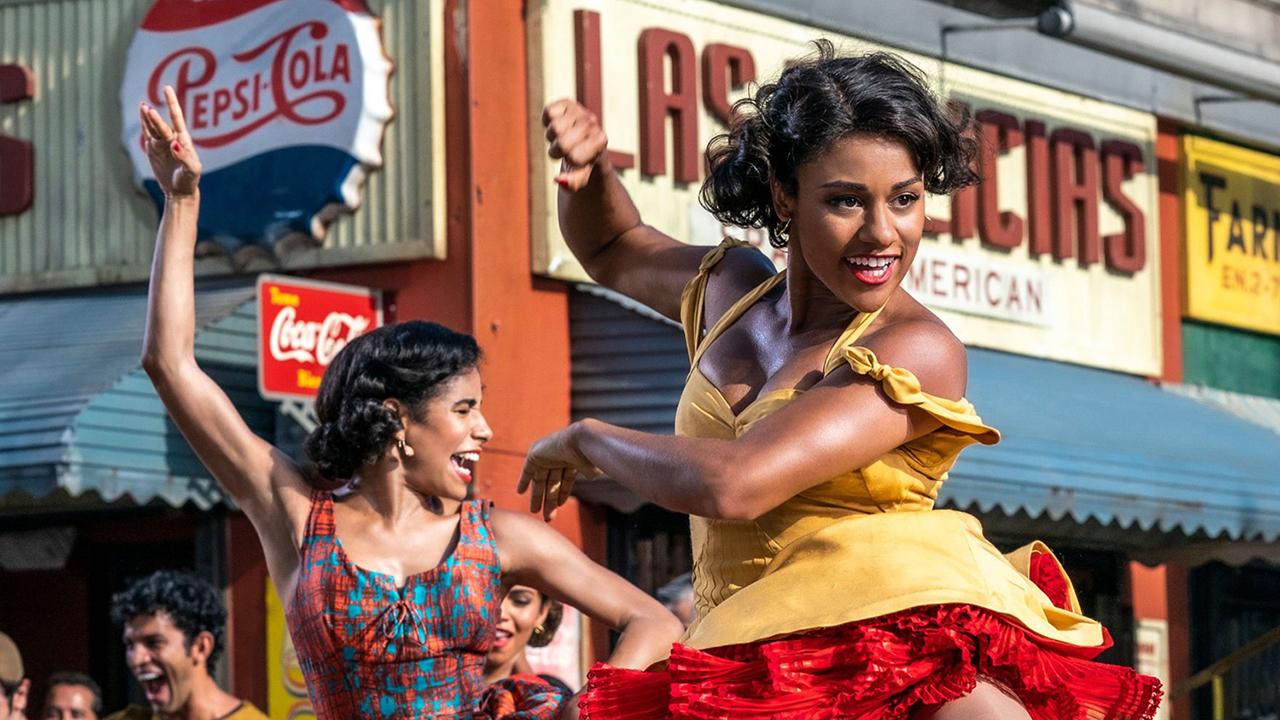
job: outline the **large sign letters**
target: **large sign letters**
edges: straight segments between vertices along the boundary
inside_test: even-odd
[[[0,217],[20,214],[26,211],[33,203],[35,178],[34,146],[28,141],[0,133]],[[34,77],[29,69],[19,64],[0,65],[0,105],[31,99],[35,92]]]

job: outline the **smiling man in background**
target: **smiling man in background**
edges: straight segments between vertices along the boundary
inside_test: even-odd
[[[226,613],[215,590],[206,582],[187,572],[163,570],[136,582],[127,589],[113,597],[112,618],[122,628],[128,666],[143,691],[149,707],[132,705],[110,716],[106,720],[267,720],[266,716],[251,704],[222,690],[212,676],[223,647]]]

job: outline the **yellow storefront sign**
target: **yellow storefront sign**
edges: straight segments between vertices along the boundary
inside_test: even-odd
[[[1186,297],[1185,313],[1187,317],[1280,335],[1280,157],[1200,137],[1183,137],[1182,179],[1184,214]]]
[[[316,716],[309,701],[306,687],[291,639],[285,625],[284,610],[268,577],[265,589],[267,636],[268,715],[273,720],[313,720]]]

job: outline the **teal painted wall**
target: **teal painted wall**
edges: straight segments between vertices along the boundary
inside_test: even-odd
[[[1280,336],[1265,335],[1226,327],[1184,320],[1182,328],[1184,383],[1264,397],[1280,398]]]

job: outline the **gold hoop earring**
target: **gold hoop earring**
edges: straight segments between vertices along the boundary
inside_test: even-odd
[[[788,217],[776,231],[777,236],[784,242],[789,239],[789,232],[791,221]]]

